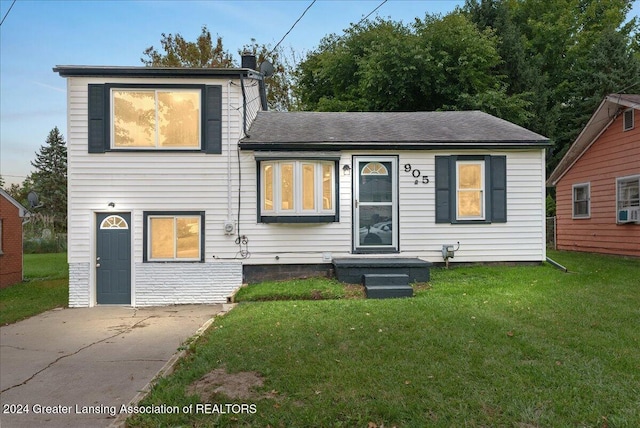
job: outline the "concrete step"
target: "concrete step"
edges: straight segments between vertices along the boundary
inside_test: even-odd
[[[379,299],[386,298],[390,298],[413,297],[413,288],[408,285],[376,285],[374,286],[370,285],[365,287],[366,297],[369,298],[375,298]]]
[[[402,285],[407,286],[409,283],[409,274],[363,274],[363,282],[365,286],[372,286],[395,285]]]

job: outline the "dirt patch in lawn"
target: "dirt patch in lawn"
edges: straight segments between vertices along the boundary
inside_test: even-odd
[[[259,395],[255,390],[263,385],[264,381],[261,375],[255,372],[247,372],[229,373],[223,368],[218,368],[208,373],[198,380],[192,383],[187,389],[187,394],[192,395],[196,394],[204,401],[212,401],[218,393],[232,399],[253,399],[266,398]]]

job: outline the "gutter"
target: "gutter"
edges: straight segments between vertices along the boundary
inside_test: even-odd
[[[59,65],[53,68],[53,71],[58,73],[62,77],[235,77],[239,75],[251,78],[255,78],[256,71],[246,68],[193,68],[171,67],[142,67],[120,66],[73,66]]]
[[[547,141],[543,142],[537,141],[513,142],[509,142],[502,144],[494,144],[478,142],[468,142],[452,144],[449,142],[429,142],[411,141],[407,142],[365,141],[333,141],[329,142],[325,141],[301,142],[270,142],[244,141],[240,140],[239,144],[240,150],[357,150],[366,149],[371,151],[380,150],[457,150],[506,149],[519,149],[542,148],[552,145]]]

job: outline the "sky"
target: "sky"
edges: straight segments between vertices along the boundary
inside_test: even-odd
[[[5,185],[22,182],[33,169],[30,164],[52,129],[57,126],[67,139],[66,106],[66,80],[51,70],[57,65],[142,66],[143,51],[150,46],[160,49],[161,33],[180,33],[187,41],[195,41],[205,24],[213,35],[222,36],[223,47],[234,55],[234,59],[239,63],[238,51],[253,38],[260,44],[275,46],[313,0],[262,1],[218,0],[197,1],[107,0],[16,0],[0,0],[0,19],[6,17],[0,28],[0,174],[5,180]],[[359,1],[317,0],[280,45],[287,51],[293,50],[298,57],[316,48],[323,37],[332,33],[340,34],[352,23],[356,23],[376,8],[383,0]],[[447,13],[465,2],[461,1],[418,1],[388,0],[370,18],[378,16],[408,23],[416,17],[423,18],[426,13]]]
[[[0,19],[4,19],[0,29],[0,174],[5,180],[5,185],[22,182],[33,169],[30,164],[52,129],[56,126],[67,139],[66,108],[66,80],[51,70],[57,65],[142,66],[141,59],[146,48],[153,46],[159,49],[162,33],[181,34],[187,41],[195,41],[205,24],[213,35],[222,36],[223,47],[234,55],[234,59],[239,63],[238,50],[255,39],[257,43],[275,46],[310,4],[312,0],[257,1],[237,0],[172,1],[168,0],[15,0],[0,0]],[[281,44],[286,52],[294,51],[298,58],[316,48],[323,37],[330,34],[340,34],[353,23],[357,23],[381,4],[384,0],[316,0]],[[445,14],[464,4],[464,0],[387,0],[370,18],[380,17],[409,23],[428,14]],[[631,16],[638,15],[640,6],[637,1]]]

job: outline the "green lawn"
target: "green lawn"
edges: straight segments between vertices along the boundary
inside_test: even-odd
[[[25,282],[19,283],[4,289],[0,290],[0,325],[16,322],[20,320],[57,307],[66,307],[68,303],[68,269],[66,253],[56,253],[52,254],[24,254],[24,272]]]
[[[194,411],[185,413],[137,416],[127,422],[136,427],[170,426],[376,427],[481,427],[640,427],[640,260],[634,259],[551,251],[550,257],[568,267],[570,273],[564,273],[546,264],[541,266],[495,267],[480,266],[432,270],[431,287],[420,287],[414,298],[377,300],[355,299],[242,303],[225,316],[217,318],[209,330],[191,346],[191,352],[170,378],[161,379],[142,404],[187,406],[202,403],[234,403],[255,404],[255,413],[198,414]],[[258,372],[265,381],[249,398],[232,399],[218,393],[208,397],[185,393],[188,385],[218,367],[230,373]]]
[[[297,279],[286,281],[271,281],[242,287],[236,294],[234,298],[234,302],[239,302],[285,300],[312,300],[339,299],[351,297],[362,297],[361,287],[355,286],[350,287],[329,278],[309,278],[305,279]]]

